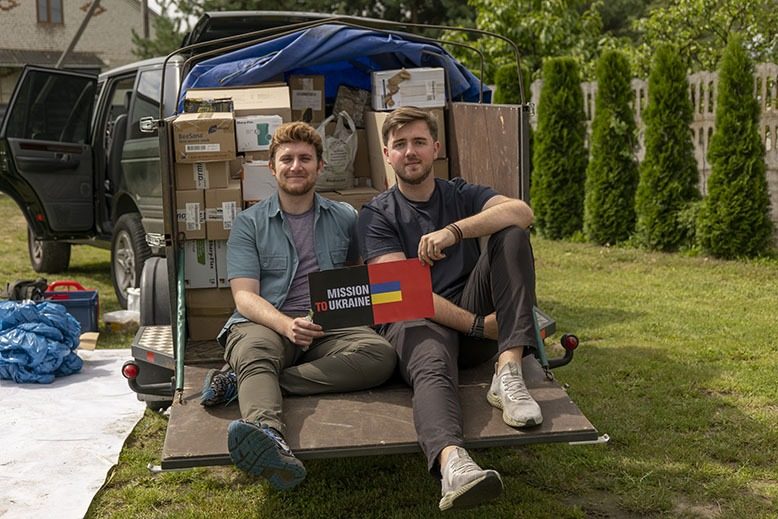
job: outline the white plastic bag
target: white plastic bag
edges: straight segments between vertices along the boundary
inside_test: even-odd
[[[356,128],[352,119],[347,112],[341,111],[337,115],[333,114],[319,125],[317,132],[321,135],[323,142],[323,149],[324,167],[315,186],[317,191],[326,191],[353,188],[354,159],[357,151],[357,139]],[[326,125],[337,117],[337,122],[332,135],[326,136],[325,131]]]

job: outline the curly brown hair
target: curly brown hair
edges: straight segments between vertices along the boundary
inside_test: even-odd
[[[296,121],[297,122],[284,123],[276,129],[272,137],[269,149],[270,159],[271,164],[274,160],[276,151],[278,147],[284,144],[299,142],[310,144],[315,148],[317,161],[323,161],[323,145],[321,137],[314,127],[307,123]]]

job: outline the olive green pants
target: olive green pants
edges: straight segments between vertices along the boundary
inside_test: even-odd
[[[314,341],[310,348],[305,351],[271,329],[255,323],[237,323],[232,326],[226,342],[225,359],[237,374],[239,404],[242,417],[246,420],[257,422],[274,428],[284,435],[285,427],[282,418],[282,391],[288,394],[303,395],[361,390],[376,386],[387,380],[393,373],[396,361],[396,353],[390,344],[368,327],[354,327],[328,331],[325,336]]]

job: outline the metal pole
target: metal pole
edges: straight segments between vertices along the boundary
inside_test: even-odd
[[[141,12],[143,28],[143,38],[148,40],[149,36],[149,17],[148,0],[142,0],[141,5]]]
[[[54,68],[62,68],[62,65],[79,40],[99,4],[99,0],[93,0],[88,11],[87,12],[84,19],[66,49],[64,50]]]

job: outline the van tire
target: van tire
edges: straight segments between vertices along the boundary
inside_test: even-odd
[[[28,250],[30,262],[32,267],[35,272],[44,273],[60,273],[64,271],[68,268],[71,255],[71,243],[52,241],[36,240],[31,229],[28,226]]]
[[[114,228],[111,244],[111,278],[120,308],[127,308],[128,288],[138,288],[142,270],[145,260],[151,256],[151,251],[145,239],[145,233],[138,213],[128,213],[123,215],[118,219]]]
[[[162,257],[150,257],[144,264],[140,280],[140,326],[171,325],[170,308],[170,298],[167,265],[166,259]]]

